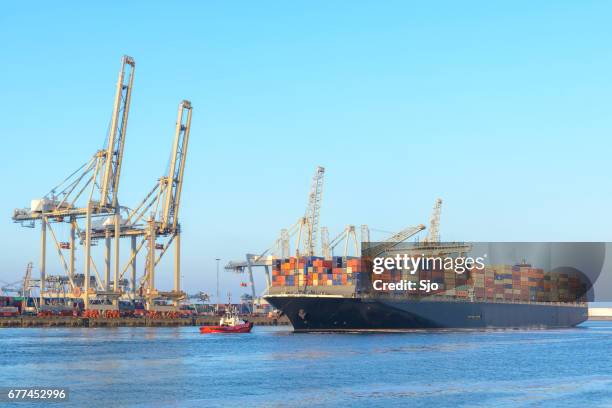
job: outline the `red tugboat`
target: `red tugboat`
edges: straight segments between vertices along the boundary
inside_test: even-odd
[[[228,314],[220,319],[219,325],[209,326],[200,326],[200,333],[204,334],[213,333],[249,333],[253,326],[252,322],[245,321],[241,319],[237,316],[232,314]]]

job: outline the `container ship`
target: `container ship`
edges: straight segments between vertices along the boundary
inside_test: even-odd
[[[406,274],[399,271],[386,271],[380,275],[373,275],[366,258],[335,257],[331,260],[315,257],[296,257],[272,260],[272,283],[264,298],[289,318],[296,332],[402,331],[420,329],[550,328],[574,327],[587,319],[588,313],[585,294],[587,286],[578,275],[570,273],[552,273],[525,263],[514,265],[488,265],[481,270],[474,270],[459,275],[453,270],[420,270],[414,274]],[[426,293],[408,293],[404,290],[376,291],[372,284],[376,278],[384,282],[429,282],[435,289]]]

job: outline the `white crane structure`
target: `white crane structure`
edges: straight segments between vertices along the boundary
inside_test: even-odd
[[[256,292],[253,274],[253,267],[265,267],[266,288],[270,288],[271,280],[269,268],[272,263],[272,259],[274,255],[286,258],[291,254],[290,242],[292,237],[295,237],[295,256],[315,256],[317,252],[317,235],[319,234],[320,212],[323,195],[323,187],[325,170],[323,166],[318,166],[315,171],[309,192],[307,209],[304,216],[299,218],[291,227],[282,229],[279,238],[267,249],[258,255],[250,253],[245,256],[245,261],[229,261],[223,269],[239,273],[248,272],[253,302],[253,307],[256,297]]]
[[[335,237],[328,243],[327,247],[324,251],[325,259],[332,259],[334,252],[335,248],[342,243],[344,243],[343,257],[347,257],[349,253],[349,249],[351,246],[351,241],[353,245],[354,256],[359,256],[359,245],[356,233],[356,229],[354,225],[347,225],[342,232]]]
[[[179,105],[173,145],[168,173],[159,179],[136,207],[128,213],[118,232],[119,236],[130,238],[131,248],[130,258],[119,274],[119,280],[123,282],[126,271],[131,268],[130,286],[132,290],[131,297],[135,300],[137,287],[144,299],[148,310],[157,311],[166,311],[175,310],[178,302],[187,296],[180,289],[180,239],[181,227],[179,221],[179,212],[191,123],[192,107],[189,101],[183,100]],[[161,292],[156,289],[155,282],[156,266],[171,246],[174,245],[175,253],[173,290],[169,292]],[[138,255],[145,246],[146,250],[144,273],[139,282],[136,279],[136,261]],[[110,226],[94,230],[91,239],[100,239],[105,237]],[[158,300],[173,300],[174,307],[157,307]]]
[[[7,296],[13,293],[20,295],[22,291],[22,287],[17,285],[23,282],[20,279],[19,281],[11,282],[0,281],[1,286],[0,287],[0,295]]]
[[[320,211],[323,195],[323,186],[325,169],[321,166],[318,166],[313,177],[309,197],[306,213],[300,225],[298,233],[298,243],[296,247],[296,256],[315,256],[317,248],[317,240],[320,215]],[[305,232],[305,240],[302,253],[299,252],[299,245]]]
[[[120,222],[120,208],[117,195],[119,186],[135,65],[134,58],[127,56],[123,56],[116,86],[116,90],[110,125],[105,148],[95,152],[91,158],[53,188],[42,198],[32,200],[29,208],[15,210],[12,219],[23,226],[35,227],[36,222],[40,222],[41,228],[40,285],[40,301],[44,302],[46,282],[46,272],[47,232],[54,242],[71,289],[76,297],[83,297],[87,308],[89,295],[96,293],[96,288],[101,292],[110,290],[110,236],[107,240],[105,280],[100,276],[91,255],[91,242],[92,218],[105,217],[108,223],[113,223],[117,226]],[[84,275],[77,277],[75,273],[75,238],[78,233],[84,234]],[[60,242],[52,226],[55,223],[68,223],[70,227],[70,242]],[[117,280],[119,265],[119,236],[115,235],[114,261],[115,276],[113,294],[117,294]],[[96,275],[95,281],[90,280],[92,267]],[[68,261],[64,256],[63,249],[69,250]],[[84,220],[84,226],[79,226],[78,220]]]
[[[442,200],[441,198],[437,198],[435,202],[430,220],[430,226],[428,230],[428,233],[426,237],[423,242],[426,243],[440,243],[440,238],[439,229],[441,212]]]
[[[327,227],[323,226],[322,228],[321,226],[321,250],[322,256],[326,259],[331,259],[332,255],[331,254],[331,249],[329,239],[329,231]]]
[[[446,242],[442,243],[440,237],[440,226],[441,208],[443,202],[441,198],[437,198],[434,204],[430,220],[430,225],[427,236],[419,243],[415,246],[414,250],[423,253],[427,253],[431,255],[439,256],[453,254],[457,253],[462,254],[468,253],[472,248],[472,244],[461,242]]]
[[[361,232],[360,236],[362,244],[363,243],[369,243],[370,241],[370,233],[369,226],[365,224],[362,224],[361,227]]]
[[[189,101],[180,102],[170,166],[166,175],[158,180],[154,187],[134,210],[120,206],[118,195],[131,95],[134,78],[135,61],[132,57],[123,56],[118,77],[110,125],[104,148],[99,150],[85,163],[63,180],[41,199],[33,199],[29,208],[14,210],[12,220],[26,227],[35,227],[37,222],[41,223],[40,292],[40,307],[44,305],[45,297],[60,297],[81,298],[85,309],[118,310],[120,298],[136,300],[136,258],[141,248],[146,245],[147,251],[144,276],[141,287],[141,295],[151,307],[159,297],[174,300],[174,308],[185,295],[180,289],[180,233],[179,212],[190,128],[192,107]],[[173,242],[175,247],[174,286],[170,292],[159,292],[155,287],[155,267]],[[46,276],[47,242],[48,234],[53,239],[65,276]],[[127,237],[131,239],[131,249],[128,264],[122,270],[120,263],[120,240]],[[97,266],[92,253],[92,247],[97,245],[98,241],[104,241],[104,260],[102,274]],[[68,224],[70,228],[68,241],[60,241],[53,224]],[[75,259],[77,240],[84,248],[82,273],[78,274]],[[124,273],[131,266],[131,280],[125,279]],[[26,278],[31,282],[35,282],[28,273]],[[131,285],[131,296],[126,290]],[[69,251],[67,258],[63,251]],[[114,250],[110,247],[113,240]],[[137,246],[138,236],[141,240]]]
[[[32,276],[33,262],[28,262],[22,283],[21,291],[22,301],[22,311],[30,311],[36,313],[39,311],[38,303],[38,299],[34,297],[32,291],[40,285],[40,280],[33,279]],[[28,301],[31,298],[33,301],[33,307],[29,308]]]
[[[426,228],[423,224],[420,224],[416,226],[411,226],[404,229],[394,234],[385,240],[375,244],[367,249],[367,255],[373,258],[390,250],[396,246],[400,243],[415,235]]]

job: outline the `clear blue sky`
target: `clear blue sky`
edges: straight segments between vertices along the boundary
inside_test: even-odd
[[[214,289],[215,256],[226,260],[264,249],[305,210],[309,181],[316,165],[327,167],[322,219],[333,235],[349,223],[390,230],[427,222],[435,197],[443,197],[442,238],[470,240],[612,240],[612,189],[610,181],[612,70],[612,3],[603,1],[413,2],[180,2],[175,5],[147,2],[42,2],[4,4],[0,16],[2,98],[0,102],[0,167],[5,181],[0,207],[4,220],[0,232],[2,281],[19,279],[28,260],[38,260],[38,233],[11,223],[12,208],[25,206],[77,167],[102,145],[107,127],[121,54],[133,55],[137,62],[120,191],[121,204],[134,205],[166,169],[178,102],[185,97],[193,102],[194,114],[183,200],[183,273],[189,291]],[[222,291],[240,295],[240,278],[223,274]],[[49,255],[50,272],[60,271],[56,255]],[[169,273],[160,273],[160,287],[170,282]]]

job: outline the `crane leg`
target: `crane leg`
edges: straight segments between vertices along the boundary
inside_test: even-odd
[[[85,236],[85,257],[84,280],[84,308],[89,310],[89,286],[90,280],[91,250],[91,202],[89,202],[87,206],[86,218],[85,229],[86,227]]]
[[[266,289],[269,289],[271,285],[271,281],[269,268],[266,264],[265,266],[265,270],[266,282]]]
[[[74,279],[75,267],[75,224],[76,222],[74,218],[71,218],[70,223],[70,250],[69,269],[70,279],[72,280]]]
[[[110,289],[110,271],[111,267],[110,250],[110,230],[107,228],[105,232],[105,265],[104,286],[104,290],[107,291]]]
[[[353,229],[352,234],[354,245],[354,254],[355,256],[359,256],[359,245],[357,239],[356,233]]]
[[[132,300],[135,304],[136,296],[136,237],[132,235],[131,240],[131,280],[132,296]]]
[[[176,233],[175,244],[175,256],[174,279],[174,291],[178,294],[180,291],[180,237],[180,233]],[[175,306],[179,306],[179,301],[178,298],[175,302]]]
[[[252,270],[253,269],[249,268],[249,277],[251,286],[252,296],[252,305],[251,312],[254,313],[255,309],[255,305],[256,293],[255,288],[253,275]]]
[[[254,313],[255,297],[255,290],[253,274],[253,273],[250,254],[246,256],[247,260],[247,263],[249,278],[251,286],[252,297],[251,306],[251,313]]]
[[[119,262],[120,242],[120,217],[119,208],[117,207],[115,216],[114,221],[115,233],[114,242],[115,246],[114,251],[114,265],[113,288],[113,292],[118,292],[119,286],[119,272],[120,266]],[[116,298],[113,302],[118,307],[118,301]]]
[[[46,277],[46,225],[47,221],[45,217],[43,217],[41,227],[41,247],[40,270],[40,301],[41,307],[44,303],[44,293]]]
[[[148,307],[150,311],[154,308],[155,284],[155,248],[156,238],[155,223],[153,219],[149,219],[149,233],[148,258],[147,262],[148,268],[148,276],[149,280],[148,285]]]

